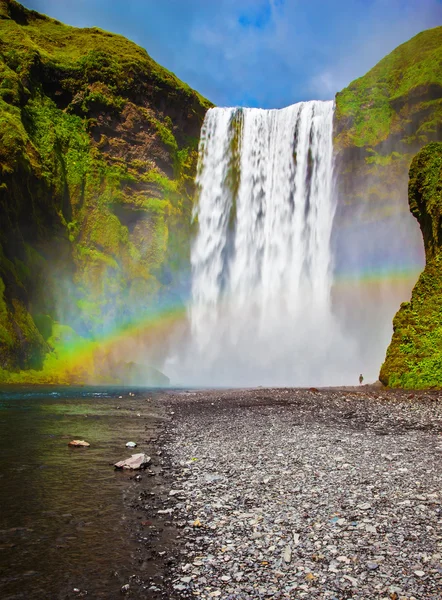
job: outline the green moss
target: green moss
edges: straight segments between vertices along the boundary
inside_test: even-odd
[[[123,227],[118,218],[111,213],[107,214],[102,212],[98,215],[90,214],[85,224],[84,236],[89,246],[97,247],[108,255],[119,256],[121,245],[127,243],[128,239],[128,235],[127,228]]]
[[[231,192],[231,203],[229,215],[229,228],[233,229],[236,222],[237,203],[237,199],[241,178],[240,162],[241,154],[241,148],[240,146],[243,123],[243,114],[242,109],[238,109],[232,116],[229,126],[230,128],[230,156],[226,178],[226,182]]]
[[[371,149],[370,150],[371,156],[367,157],[365,160],[367,164],[378,165],[384,167],[391,166],[394,161],[399,161],[403,159],[403,155],[398,152],[394,151],[391,154],[385,155],[380,154]]]
[[[5,285],[2,279],[0,277],[0,346],[5,345],[10,349],[13,345],[15,340],[13,336],[10,331],[9,322],[8,324],[9,318],[8,311],[4,296],[5,289]]]
[[[175,157],[178,151],[178,147],[177,142],[172,132],[166,125],[162,123],[158,120],[152,118],[152,122],[154,125],[160,138],[163,143],[169,150],[173,155]]]
[[[68,193],[72,202],[79,202],[85,179],[91,168],[90,141],[86,131],[85,125],[81,118],[74,115],[70,115],[58,109],[54,102],[45,97],[37,96],[28,102],[23,112],[23,121],[27,129],[29,139],[37,150],[41,160],[42,174],[53,188],[56,195],[61,198],[65,198]]]
[[[411,143],[420,134],[423,138],[420,145],[431,140],[425,134],[435,129],[440,118],[442,107],[441,95],[442,83],[442,73],[440,66],[442,59],[442,26],[422,32],[397,48],[380,62],[364,76],[356,80],[336,96],[336,120],[346,127],[337,137],[338,147],[358,146],[376,146],[396,131],[401,132],[406,143]],[[406,135],[407,125],[411,122],[414,113],[425,113],[418,133],[410,137]],[[433,93],[437,95],[437,99],[432,98]],[[425,99],[420,103],[419,98]]]
[[[411,302],[403,303],[393,322],[394,333],[380,375],[381,382],[388,386],[411,388],[442,387],[442,240],[441,236],[442,210],[442,143],[432,143],[421,150],[414,159],[410,167],[409,198],[410,209],[419,222],[423,233],[426,252],[426,265],[412,293]]]
[[[161,191],[167,194],[174,193],[178,192],[179,182],[178,180],[172,180],[160,173],[156,170],[150,170],[142,175],[140,179],[144,182],[149,183],[153,183],[157,185]]]
[[[64,317],[63,325],[92,338],[132,320],[141,307],[148,311],[157,302],[168,272],[168,287],[177,285],[178,271],[189,262],[190,237],[199,127],[210,103],[151,59],[143,49],[126,39],[95,28],[76,29],[29,10],[13,0],[0,0],[0,208],[2,215],[0,223],[0,369],[41,367],[44,354],[55,344],[53,331],[60,312]],[[57,356],[51,351],[45,363],[45,377],[55,381]],[[29,373],[30,380],[38,381],[38,375]],[[15,380],[26,380],[26,375],[16,375]],[[136,298],[137,290],[141,290],[142,298]]]

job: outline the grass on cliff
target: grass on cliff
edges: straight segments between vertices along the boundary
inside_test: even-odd
[[[153,61],[146,51],[123,37],[94,28],[77,29],[25,8],[14,0],[0,0],[0,173],[3,177],[0,183],[0,259],[12,247],[25,257],[25,248],[44,248],[47,270],[40,277],[51,279],[51,263],[66,240],[71,244],[66,266],[69,294],[69,311],[64,311],[67,322],[59,325],[77,328],[81,334],[93,337],[112,326],[120,327],[131,320],[136,312],[155,303],[183,264],[189,251],[194,178],[196,167],[198,138],[194,137],[210,103],[173,74]],[[36,352],[40,358],[45,345],[37,316],[35,326],[30,311],[31,304],[36,304],[55,321],[54,299],[50,297],[50,284],[45,291],[49,299],[36,296],[32,264],[24,258],[23,267],[19,269],[15,256],[0,260],[0,368],[29,367]],[[148,141],[141,156],[127,156],[122,136],[143,130]],[[23,299],[15,303],[18,288]],[[27,380],[26,372],[15,376]],[[183,122],[191,125],[183,132]],[[143,226],[135,227],[138,218]]]
[[[62,89],[69,90],[81,87],[81,82],[86,78],[88,82],[105,81],[115,96],[129,97],[137,90],[137,79],[149,77],[154,85],[166,87],[177,94],[196,98],[200,104],[209,108],[211,104],[172,73],[152,60],[145,50],[122,36],[104,31],[96,27],[80,29],[66,25],[54,19],[25,8],[14,0],[0,0],[0,48],[4,62],[14,71],[30,72],[39,61],[59,71]]]
[[[428,113],[417,134],[423,143],[428,140],[428,134],[434,133],[442,120],[442,105],[440,99],[442,95],[442,27],[437,27],[420,33],[394,50],[364,76],[354,81],[336,96],[336,119],[349,125],[345,132],[338,137],[338,143],[342,148],[351,145],[360,146],[375,146],[388,138],[391,134],[402,130],[404,123],[412,123],[412,111],[420,111]],[[411,143],[416,136],[407,139],[406,131],[402,131],[404,142]],[[410,106],[409,100],[415,98],[415,106]],[[418,103],[419,97],[426,97],[424,102]]]

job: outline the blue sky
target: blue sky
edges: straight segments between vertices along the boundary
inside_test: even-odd
[[[71,25],[82,27],[95,26],[124,35],[144,47],[153,58],[216,104],[224,106],[240,105],[277,108],[307,99],[328,99],[354,79],[362,75],[398,45],[422,30],[442,24],[442,0],[22,0],[24,5],[49,15]]]

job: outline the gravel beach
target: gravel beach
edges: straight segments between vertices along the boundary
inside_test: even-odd
[[[162,437],[161,450],[167,472],[161,507],[156,503],[159,518],[177,529],[175,560],[170,560],[168,598],[236,599],[265,598],[390,599],[441,599],[442,593],[442,394],[436,392],[395,392],[362,385],[358,388],[324,389],[263,389],[167,393],[159,400],[166,405],[170,417]]]

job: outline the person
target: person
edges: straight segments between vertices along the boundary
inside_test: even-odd
[[[360,374],[359,376],[359,380],[360,386],[363,382],[363,378],[364,379],[362,374]]]

